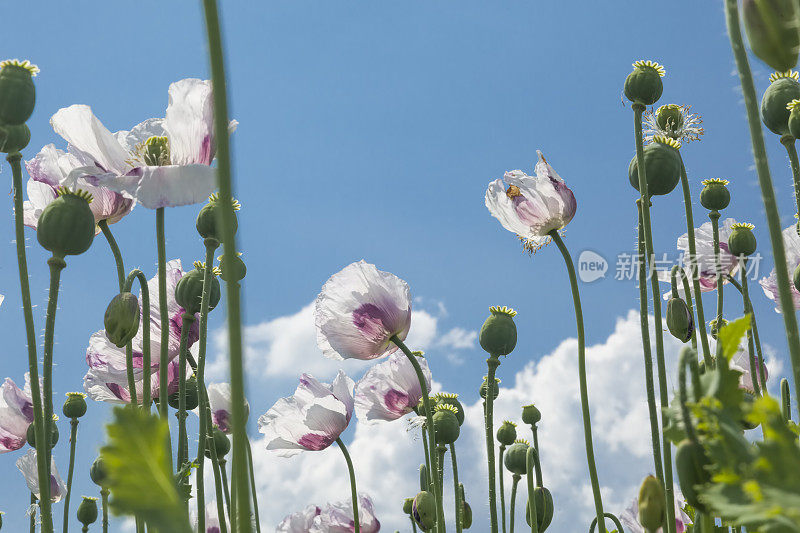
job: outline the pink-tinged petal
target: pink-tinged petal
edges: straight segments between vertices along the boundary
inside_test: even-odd
[[[796,226],[793,224],[783,230],[782,234],[786,256],[786,267],[790,283],[790,289],[795,310],[800,309],[800,294],[791,282],[794,271],[800,263],[800,238],[797,234]],[[767,298],[775,302],[775,308],[776,312],[780,313],[779,294],[776,269],[774,267],[769,276],[761,279],[759,283]]]
[[[24,390],[19,388],[10,378],[6,378],[0,387],[0,454],[19,449],[26,443],[26,432],[33,419],[33,405],[29,386]]]
[[[169,85],[169,99],[164,126],[170,141],[172,163],[178,165],[187,165],[196,164],[209,165],[214,157],[213,95],[210,80],[184,79]]]
[[[314,519],[322,513],[322,509],[315,505],[310,505],[303,510],[292,514],[285,517],[283,521],[276,528],[276,533],[309,533],[310,529],[314,523]]]
[[[63,151],[57,149],[52,143],[43,147],[37,155],[32,159],[25,162],[26,170],[32,180],[47,184],[55,188],[59,186],[62,180],[65,176],[59,163],[59,158],[64,155]]]
[[[147,140],[152,137],[162,137],[166,135],[163,125],[164,119],[160,118],[151,118],[135,126],[129,131],[120,131],[115,133],[114,136],[123,148],[130,154],[137,154],[139,147]]]
[[[619,519],[624,528],[626,533],[646,533],[638,518],[638,499],[634,498],[629,504],[623,512],[619,514]],[[674,491],[676,530],[678,532],[682,532],[686,530],[686,526],[693,523],[691,519],[683,509],[686,505],[681,492],[676,486]],[[663,533],[662,528],[658,528],[655,533]]]
[[[27,453],[21,457],[16,461],[16,465],[23,475],[29,491],[39,497],[39,488],[37,464],[36,453],[35,449],[29,449]],[[66,495],[66,486],[59,474],[53,457],[51,463],[50,495],[52,502],[57,503]]]
[[[182,166],[173,165],[167,166],[151,166],[139,167],[121,176],[105,179],[101,182],[103,186],[132,198],[136,198],[140,204],[149,209],[197,204],[203,202],[216,189],[216,169],[205,165],[194,164]]]
[[[85,165],[92,164],[105,171],[120,174],[128,172],[131,168],[129,162],[131,155],[93,114],[90,108],[84,105],[75,105],[61,109],[53,115],[50,122],[55,132],[65,139],[70,145],[70,151],[76,155]]]
[[[29,200],[23,202],[23,219],[26,226],[36,229],[38,225],[38,220],[46,206],[54,200],[57,196],[55,188],[47,183],[37,181],[30,179],[27,183],[27,192]]]
[[[395,420],[411,412],[419,403],[422,397],[421,388],[414,369],[410,362],[405,355],[396,352],[385,361],[369,369],[355,387],[355,410],[360,421],[370,423]],[[431,385],[431,375],[425,358],[417,358],[426,379],[428,391]]]
[[[352,499],[328,504],[315,519],[308,533],[353,533],[355,525],[353,510]],[[373,502],[368,495],[362,493],[358,495],[359,505],[359,524],[361,533],[379,533],[381,525],[375,514]]]
[[[230,420],[232,409],[230,383],[212,383],[207,386],[209,404],[211,412],[212,423],[222,431],[227,434],[231,433],[232,428],[230,424]],[[245,407],[246,417],[249,416],[249,403],[245,402]]]
[[[739,347],[731,361],[731,367],[738,370],[742,373],[739,380],[739,387],[744,390],[755,395],[751,370],[749,352],[746,344]],[[756,382],[761,386],[761,378],[760,371],[758,367],[758,355],[754,354],[756,366]],[[761,369],[764,373],[764,381],[768,381],[768,374],[766,365],[762,365]]]

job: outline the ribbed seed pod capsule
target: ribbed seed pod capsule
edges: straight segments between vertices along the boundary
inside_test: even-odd
[[[527,441],[519,439],[507,449],[504,458],[504,464],[507,470],[508,470],[514,474],[525,475],[527,471],[527,452],[529,445]]]
[[[230,439],[219,428],[215,427],[212,429],[213,439],[213,443],[215,447],[218,459],[220,459],[227,455],[231,447]],[[211,458],[211,451],[207,446],[205,453],[206,457]]]
[[[624,86],[624,94],[631,102],[641,104],[647,106],[654,104],[661,97],[663,90],[663,84],[661,79],[665,74],[665,69],[657,63],[647,60],[640,60],[633,63],[634,70],[627,76]]]
[[[0,62],[0,123],[10,125],[19,125],[25,123],[32,114],[35,104],[35,86],[32,79],[40,70],[27,60],[21,61],[15,59]]]
[[[774,69],[778,71],[786,71],[796,66],[800,47],[800,35],[797,30],[800,26],[800,20],[798,8],[794,0],[742,0],[742,17],[749,44],[754,54]]]
[[[89,249],[95,235],[95,218],[88,204],[92,201],[92,196],[84,191],[71,191],[62,187],[58,192],[58,197],[45,207],[40,216],[37,227],[37,240],[44,248],[52,253],[54,257],[64,258],[65,255],[80,255]]]
[[[416,523],[423,531],[427,531],[435,526],[436,522],[437,509],[435,497],[429,491],[420,491],[413,500],[412,509],[412,515]]]
[[[113,297],[104,314],[104,324],[106,337],[115,345],[121,348],[127,345],[135,336],[138,332],[140,321],[140,307],[138,298],[130,292],[123,292]]]
[[[742,255],[749,256],[756,252],[757,242],[753,232],[754,225],[747,223],[734,223],[731,227],[732,230],[728,240],[729,253],[737,257]]]
[[[460,433],[460,426],[456,414],[458,409],[452,405],[446,404],[438,404],[435,409],[433,420],[434,433],[436,442],[442,444],[452,444],[457,440]]]
[[[198,406],[199,399],[197,377],[193,375],[186,379],[185,388],[185,408],[188,412],[194,409]],[[178,391],[168,396],[168,404],[175,409],[179,409],[180,395]]]
[[[79,505],[77,511],[77,519],[86,528],[97,520],[98,516],[98,507],[95,498],[83,496],[82,501]]]
[[[522,411],[522,419],[525,424],[532,425],[536,425],[541,419],[541,412],[532,404],[523,406]]]
[[[458,394],[442,392],[436,394],[432,399],[436,405],[450,405],[456,408],[456,415],[459,425],[463,425],[465,418],[463,405],[461,403],[458,399]]]
[[[487,392],[489,387],[487,381],[487,376],[483,376],[483,381],[479,389],[479,393],[481,397],[485,400],[487,397]],[[493,400],[498,398],[499,393],[499,385],[502,381],[498,378],[495,378],[495,382],[491,388],[491,392]]]
[[[470,505],[465,501],[463,501],[462,518],[462,529],[469,529],[473,522],[473,514]]]
[[[479,337],[479,341],[482,348],[491,355],[498,356],[507,355],[512,352],[516,345],[517,339],[517,329],[513,319],[517,315],[513,309],[503,306],[494,306],[489,309],[491,313],[482,326]]]
[[[106,486],[108,476],[104,461],[102,457],[98,456],[93,463],[90,468],[90,472],[89,472],[91,480],[97,485],[101,487]]]
[[[408,515],[411,515],[413,510],[413,498],[405,498],[403,504],[403,512]]]
[[[49,426],[50,430],[49,440],[51,449],[58,443],[60,435],[57,425],[55,423],[56,417],[54,414],[53,421]],[[37,449],[36,442],[36,435],[35,424],[31,423],[28,427],[26,434],[26,439],[29,445],[35,449]]]
[[[655,531],[663,525],[666,514],[665,493],[661,482],[653,476],[648,476],[643,482],[640,488],[638,499],[638,519],[641,525],[648,531]]]
[[[679,141],[663,136],[655,136],[653,141],[644,147],[644,155],[648,193],[651,196],[668,194],[674,189],[680,180],[681,158],[678,150],[681,145]],[[629,165],[629,183],[639,192],[638,158],[635,154]]]
[[[203,287],[205,272],[205,264],[200,262],[194,262],[195,268],[180,278],[175,288],[175,296],[176,302],[190,314],[194,315],[201,310]],[[221,295],[220,283],[216,277],[217,272],[213,272],[210,279],[209,310],[213,310],[219,302]]]
[[[214,239],[221,243],[223,242],[223,238],[222,229],[219,225],[219,220],[221,205],[218,193],[214,193],[208,198],[208,202],[199,212],[196,222],[196,228],[201,237]],[[234,214],[233,221],[233,233],[235,234],[238,229],[238,223],[237,218]],[[242,205],[234,199],[232,200],[234,211],[238,211]]]
[[[770,77],[771,85],[766,89],[761,102],[761,114],[763,123],[774,133],[780,135],[789,134],[788,122],[790,111],[787,106],[793,99],[800,99],[800,83],[798,83],[798,73],[793,71],[773,73]]]
[[[667,325],[670,332],[673,336],[682,342],[688,342],[692,337],[694,333],[694,321],[693,316],[688,306],[683,299],[672,297],[668,302],[666,316]]]
[[[31,137],[30,130],[26,124],[10,125],[0,126],[0,152],[7,153],[11,153],[20,151],[28,145]]]
[[[246,276],[247,270],[245,263],[241,258],[241,253],[238,253],[231,265],[228,265],[224,255],[218,258],[219,262],[220,276],[223,280],[229,283],[241,281]]]
[[[706,511],[706,506],[702,503],[698,497],[698,491],[696,487],[703,485],[709,482],[712,477],[705,467],[711,464],[702,446],[698,443],[693,442],[687,439],[680,443],[676,451],[675,460],[679,483],[682,492],[687,503],[696,509],[702,511]]]
[[[505,420],[500,427],[497,432],[497,439],[499,443],[505,446],[511,446],[515,441],[517,437],[516,426],[512,421]]]
[[[543,533],[547,529],[552,521],[554,510],[553,498],[549,490],[543,487],[536,487],[534,490],[534,496],[536,507],[538,532]],[[526,502],[526,521],[529,526],[531,525],[530,506]]]
[[[62,408],[62,412],[67,419],[76,419],[85,415],[87,411],[87,404],[85,399],[86,395],[84,393],[76,392],[71,392],[66,394],[67,398]]]
[[[726,208],[730,202],[730,193],[727,187],[729,181],[722,179],[713,178],[701,181],[704,187],[701,191],[700,202],[702,206],[709,210],[713,210],[720,211]]]

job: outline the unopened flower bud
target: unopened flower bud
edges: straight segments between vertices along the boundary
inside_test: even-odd
[[[200,262],[196,262],[193,269],[180,278],[175,288],[175,296],[176,302],[190,314],[193,315],[201,311],[203,290],[205,271],[205,264]],[[221,295],[220,285],[215,273],[212,268],[212,273],[210,277],[209,294],[209,310],[213,310],[219,302]]]
[[[25,123],[32,114],[35,104],[35,86],[32,79],[40,70],[27,60],[21,61],[15,59],[0,62],[0,123],[10,125],[19,125]]]
[[[661,482],[653,476],[647,476],[643,482],[640,488],[638,499],[638,519],[640,524],[648,531],[655,531],[661,527],[664,522],[666,514],[665,493]]]
[[[761,103],[761,114],[763,123],[774,133],[778,135],[789,135],[788,123],[790,112],[787,106],[793,99],[800,99],[800,85],[797,72],[788,71],[786,72],[775,72],[770,77],[771,83],[764,93]]]
[[[208,446],[212,444],[215,446],[217,458],[220,459],[227,455],[230,450],[231,446],[229,438],[219,428],[215,427],[212,429],[213,439],[208,443],[205,453],[207,458],[212,458],[211,452]]]
[[[729,205],[730,201],[730,193],[727,187],[729,181],[722,179],[713,178],[702,181],[703,187],[700,197],[700,202],[702,206],[709,210],[721,211]]]
[[[668,301],[666,315],[667,326],[671,334],[676,338],[682,342],[688,342],[692,337],[694,333],[694,321],[692,313],[684,300],[678,297],[673,297]]]
[[[527,441],[519,439],[507,449],[504,458],[504,466],[512,473],[520,475],[525,475],[527,471],[527,452],[529,445]]]
[[[482,327],[480,332],[479,341],[482,348],[491,355],[496,356],[507,355],[512,352],[516,345],[517,339],[517,329],[513,319],[516,314],[515,310],[505,307],[494,306],[490,308],[491,315],[487,318]]]
[[[479,392],[480,396],[485,400],[487,397],[487,388],[488,390],[487,376],[484,376],[483,381],[480,387]],[[491,388],[491,392],[493,400],[497,398],[499,394],[499,385],[502,381],[498,378],[495,378],[495,383]]]
[[[450,405],[456,408],[456,415],[459,425],[463,425],[465,418],[463,405],[461,403],[458,399],[458,394],[442,392],[437,394],[432,398],[436,405]]]
[[[413,510],[413,498],[405,498],[403,504],[403,512],[408,515],[411,515]]]
[[[436,524],[437,510],[436,500],[433,494],[427,491],[420,491],[413,500],[412,509],[412,516],[417,524],[423,531],[427,531],[433,528]]]
[[[654,104],[661,97],[663,90],[663,84],[661,78],[665,75],[665,71],[663,67],[657,63],[647,60],[641,60],[633,63],[634,70],[627,76],[624,86],[624,92],[626,97],[632,102],[646,106]]]
[[[198,383],[196,377],[193,375],[186,379],[185,386],[185,409],[189,411],[195,409],[198,405],[199,400],[198,387]],[[168,396],[168,404],[175,409],[179,409],[180,401],[180,395],[178,391]]]
[[[229,283],[241,281],[246,276],[247,270],[245,263],[241,258],[241,253],[238,253],[231,264],[230,266],[224,255],[219,257],[220,278]]]
[[[452,444],[457,440],[460,433],[460,427],[456,414],[458,409],[452,405],[446,404],[438,404],[433,415],[433,424],[435,439],[438,444]]]
[[[63,405],[62,410],[65,417],[71,419],[76,419],[85,415],[87,410],[87,404],[85,399],[86,395],[84,393],[76,392],[66,393],[67,399]]]
[[[681,157],[678,151],[681,145],[679,141],[663,136],[655,136],[653,141],[644,147],[643,155],[645,160],[648,195],[652,196],[669,194],[677,185],[680,180],[681,164]],[[635,154],[629,165],[629,183],[639,192],[638,158]]]
[[[84,496],[81,503],[79,505],[77,511],[77,520],[86,528],[97,520],[98,516],[98,507],[96,502],[96,498],[88,497]]]
[[[208,202],[199,212],[196,222],[196,228],[201,237],[214,239],[220,243],[223,243],[223,236],[222,229],[219,223],[220,217],[221,205],[218,194],[214,193],[208,198]],[[237,216],[232,216],[233,228],[233,233],[236,233],[238,226]],[[234,211],[238,211],[241,207],[238,201],[234,199],[232,202]]]
[[[696,509],[702,511],[706,511],[706,506],[700,501],[698,488],[711,480],[711,473],[705,468],[711,464],[701,444],[686,439],[679,444],[676,451],[675,460],[680,487],[686,502]]]
[[[537,409],[533,403],[529,405],[523,406],[522,411],[522,419],[524,423],[532,426],[537,424],[541,419],[541,412]]]
[[[729,252],[736,257],[743,256],[751,256],[756,250],[757,242],[753,232],[754,225],[747,223],[734,223],[731,227],[732,230],[728,240]]]
[[[104,319],[105,333],[107,338],[115,345],[120,348],[126,346],[135,336],[138,332],[140,321],[140,307],[138,298],[133,294],[129,292],[123,292],[113,297],[105,312]]]
[[[0,126],[0,152],[7,153],[11,153],[20,151],[28,145],[31,136],[29,128],[25,123],[18,125],[8,125]]]
[[[50,432],[49,440],[51,449],[59,442],[59,431],[55,422],[58,418],[53,414],[53,421],[49,424]],[[36,442],[36,436],[35,423],[31,423],[28,427],[26,434],[26,438],[29,445],[35,449],[37,449]]]
[[[800,47],[800,35],[798,31],[800,20],[798,9],[794,0],[742,0],[742,17],[749,44],[754,54],[774,69],[778,71],[786,71],[796,66]]]
[[[91,194],[81,191],[71,191],[62,187],[58,192],[58,197],[45,207],[40,216],[37,227],[37,239],[42,246],[56,257],[63,259],[65,255],[79,255],[88,250],[95,236],[95,218],[88,204],[93,200]]]
[[[507,420],[502,423],[501,427],[497,431],[497,439],[499,443],[505,446],[509,446],[513,444],[517,437],[516,426],[513,422]]]
[[[549,490],[543,487],[536,487],[534,490],[534,498],[536,506],[537,520],[538,531],[542,533],[548,528],[554,515],[553,499]],[[526,504],[526,522],[531,526],[530,506]]]
[[[104,460],[101,456],[98,456],[92,464],[89,472],[91,480],[97,485],[101,487],[105,487],[107,482],[108,476],[107,471]]]
[[[462,511],[462,529],[468,529],[471,527],[473,520],[473,514],[470,506],[465,500],[462,503],[463,506]]]

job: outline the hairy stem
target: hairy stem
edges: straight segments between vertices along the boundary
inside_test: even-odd
[[[359,504],[356,482],[355,474],[351,458],[346,447],[340,438],[337,438],[336,441],[344,456],[347,466],[350,478],[351,492],[354,520],[354,533],[360,533]]]
[[[500,498],[501,522],[502,532],[506,533],[507,530],[506,525],[506,508],[505,503],[504,480],[504,469],[503,458],[506,447],[503,443],[499,446],[498,463],[497,467],[498,471],[498,478]]]
[[[517,490],[517,487],[521,477],[519,474],[514,474],[512,477],[512,485],[510,505],[509,528],[509,533],[514,533],[515,504]]]
[[[71,427],[70,438],[70,455],[69,462],[66,494],[64,500],[63,525],[63,533],[68,533],[68,530],[70,501],[74,468],[77,434],[78,424],[79,422],[77,418],[72,418],[70,423]]]
[[[487,361],[488,368],[487,379],[487,387],[485,417],[485,426],[486,442],[488,462],[488,489],[491,533],[498,533],[498,527],[497,510],[495,488],[495,471],[496,473],[494,450],[495,446],[494,439],[493,409],[494,397],[492,390],[491,384],[495,383],[495,376],[496,370],[500,363],[498,356],[491,353]]]

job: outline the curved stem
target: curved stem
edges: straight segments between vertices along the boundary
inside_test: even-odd
[[[494,439],[493,410],[494,395],[488,385],[487,386],[485,417],[485,425],[486,443],[488,463],[488,488],[490,519],[491,533],[498,533],[498,527],[497,510],[495,488],[495,463],[494,450],[495,446]],[[500,363],[499,359],[497,355],[490,354],[490,356],[487,360],[488,369],[487,378],[487,384],[494,383],[496,370]]]
[[[723,296],[724,292],[723,287],[724,275],[722,271],[720,255],[719,224],[720,212],[713,210],[709,212],[709,217],[712,223],[714,251],[715,255],[715,265],[717,284],[716,283],[717,299],[716,323],[717,333],[721,329],[723,316]],[[722,342],[717,342],[717,356],[720,356],[722,352]]]
[[[109,520],[108,509],[108,503],[109,489],[103,487],[100,492],[101,496],[102,518],[102,529],[103,533],[108,533]]]
[[[512,487],[510,504],[509,529],[509,533],[514,533],[515,504],[517,490],[517,487],[521,477],[519,474],[514,474],[512,477]]]
[[[604,513],[604,517],[611,519],[617,529],[617,533],[624,533],[623,527],[619,520],[614,514],[610,513]],[[592,522],[590,526],[589,533],[593,533],[596,527],[597,523],[597,518],[595,517]]]
[[[409,515],[409,518],[411,522],[412,527],[412,531],[413,533],[417,533],[416,523],[412,515]]]
[[[108,243],[114,258],[117,270],[119,289],[122,292],[125,279],[125,272],[123,260],[121,252],[115,239],[108,226],[107,220],[104,219],[98,222],[98,226],[101,230]]]
[[[797,212],[800,213],[800,164],[795,146],[795,138],[790,135],[783,135],[780,139],[781,144],[783,144],[786,149],[790,162],[793,178],[793,184],[797,208]]]
[[[759,382],[759,378],[762,374],[763,367],[757,361],[754,346],[753,331],[752,326],[747,329],[748,350],[749,362],[751,377],[754,393],[757,397],[761,395],[761,387]],[[750,303],[747,278],[747,257],[742,255],[738,258],[740,274],[744,313],[751,315],[751,325],[753,312]],[[767,394],[766,387],[764,387],[764,394]]]
[[[680,274],[686,304],[693,322],[696,323],[695,318],[693,301],[689,287],[688,278],[684,270],[682,270],[678,265],[672,266],[671,275],[672,294],[674,298],[679,298],[677,282],[677,275]],[[692,333],[691,340],[693,348],[697,349],[697,336],[694,331]]]
[[[68,533],[69,512],[71,492],[73,476],[75,455],[76,447],[77,431],[79,420],[76,418],[71,419],[70,446],[70,453],[66,493],[64,500],[63,525],[63,533]]]
[[[253,509],[257,533],[261,532],[260,526],[259,509],[254,474],[254,470],[250,443],[248,440],[247,445],[247,457],[249,470],[250,484],[253,501]]]
[[[599,483],[596,467],[593,447],[588,395],[585,356],[585,342],[584,325],[582,309],[578,285],[573,262],[569,252],[558,232],[554,230],[548,233],[556,244],[563,257],[570,281],[575,312],[578,342],[578,365],[581,399],[581,404],[586,454],[597,517],[603,518],[603,509]],[[605,527],[603,523],[600,528],[600,533],[605,533]],[[528,480],[528,484],[532,485],[532,480]]]
[[[462,515],[463,509],[463,505],[461,497],[461,492],[458,474],[457,460],[456,456],[455,443],[450,443],[451,463],[453,475],[454,495],[455,507],[456,527],[457,533],[461,533],[463,529],[463,519]]]
[[[164,208],[157,208],[156,213],[157,255],[158,265],[158,290],[160,325],[159,387],[159,400],[158,405],[161,418],[166,422],[168,421],[168,374],[169,356],[168,352],[169,338],[169,321],[166,288],[166,261],[164,215]],[[167,423],[165,442],[169,470],[172,471],[172,458],[171,439]]]
[[[754,84],[741,33],[737,0],[725,0],[726,21],[732,49],[740,78],[750,131],[755,163],[767,220],[775,265],[786,265],[786,257],[777,205],[766,153]],[[800,402],[800,338],[790,286],[788,270],[780,267],[775,269],[779,293],[779,301],[786,331],[795,388],[796,401]]]
[[[354,516],[354,529],[355,533],[360,533],[359,504],[356,482],[355,474],[351,458],[346,447],[340,438],[336,438],[336,442],[341,450],[346,462],[350,478],[352,503]]]
[[[503,457],[506,447],[503,443],[499,446],[498,463],[497,467],[498,471],[498,476],[500,499],[501,521],[502,532],[506,533],[506,512],[504,486],[504,468]]]
[[[536,451],[533,447],[528,447],[526,455],[526,466],[527,470],[526,479],[528,491],[528,512],[530,516],[530,521],[531,533],[538,533],[538,517],[533,479],[533,474]]]
[[[654,259],[654,250],[650,212],[650,195],[648,194],[642,132],[642,114],[644,110],[644,105],[635,102],[632,106],[634,113],[634,125],[640,197],[641,201],[642,223],[644,230],[644,239],[647,263],[653,271]],[[658,374],[660,399],[660,405],[662,409],[667,408],[669,403],[663,342],[661,303],[657,278],[654,274],[651,278],[651,287],[655,324],[656,358]],[[662,439],[662,448],[667,519],[667,533],[675,533],[673,481],[672,468],[671,446],[668,439]],[[600,533],[605,533],[605,526],[603,522],[603,512],[598,512],[597,516]],[[662,416],[662,438],[666,425],[666,420]]]
[[[538,440],[538,429],[536,424],[531,425],[531,426],[533,441],[533,445],[536,450],[537,454],[540,454],[540,450]]]
[[[788,381],[784,378],[782,378],[780,383],[781,399],[782,412],[784,420],[789,421],[791,420],[791,411],[790,394]]]
[[[147,280],[142,271],[138,269],[133,269],[125,280],[122,289],[123,293],[131,291],[134,280],[138,280],[140,286],[142,305],[142,326],[143,344],[142,348],[143,360],[143,394],[142,407],[149,411],[150,407],[152,390],[151,379],[152,364],[151,353],[150,328],[151,321],[150,310],[150,295]],[[133,387],[130,394],[133,404],[135,396],[135,387]]]
[[[185,462],[188,461],[188,437],[186,425],[186,358],[189,331],[195,320],[195,316],[185,311],[182,315],[181,336],[179,354],[179,365],[178,408],[179,432],[178,436],[177,471],[181,470]]]

